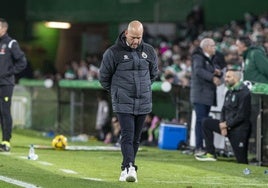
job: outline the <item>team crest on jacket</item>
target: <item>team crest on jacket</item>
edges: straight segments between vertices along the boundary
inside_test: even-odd
[[[234,102],[236,97],[235,96],[234,94],[232,97],[232,102]]]
[[[7,45],[5,44],[4,43],[1,47],[0,52],[0,54],[5,54],[6,49]]]
[[[124,60],[128,60],[129,59],[128,55],[125,55],[123,56]]]
[[[146,59],[148,57],[146,53],[144,52],[142,52],[142,57]]]

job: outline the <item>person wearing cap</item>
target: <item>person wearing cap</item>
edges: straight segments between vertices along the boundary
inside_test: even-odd
[[[248,150],[248,141],[250,133],[250,124],[251,102],[251,96],[250,92],[248,88],[241,80],[242,73],[241,72],[241,67],[237,66],[229,66],[226,73],[225,78],[225,83],[229,91],[226,92],[220,120],[208,118],[204,120],[203,125],[203,132],[206,148],[206,154],[196,155],[195,158],[200,161],[216,161],[217,157],[215,151],[214,141],[214,136],[213,132],[215,132],[228,137],[234,152],[237,162],[239,163],[248,164],[248,158],[247,154]]]

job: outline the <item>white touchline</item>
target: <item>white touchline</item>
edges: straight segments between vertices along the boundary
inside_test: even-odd
[[[81,178],[83,179],[97,181],[104,181],[102,179],[96,178],[84,177],[85,178]]]
[[[53,164],[45,161],[38,161],[38,163],[39,163],[46,166],[53,166]]]
[[[22,187],[27,188],[41,188],[40,186],[36,186],[32,184],[21,181],[7,177],[3,176],[0,176],[0,181],[2,181],[12,184]]]
[[[74,170],[66,169],[59,169],[59,170],[69,174],[78,174],[78,172],[72,171]]]

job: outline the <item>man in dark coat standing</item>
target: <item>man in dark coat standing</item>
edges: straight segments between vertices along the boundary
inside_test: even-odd
[[[121,129],[121,148],[123,159],[121,168],[122,172],[118,181],[137,182],[137,167],[135,164],[135,159],[139,146],[139,142],[146,115],[152,111],[152,96],[151,85],[157,76],[158,72],[157,60],[157,56],[152,46],[142,41],[143,33],[143,26],[141,22],[135,20],[129,23],[127,30],[121,33],[115,44],[106,50],[104,54],[100,69],[100,82],[104,89],[108,90],[111,95],[113,111],[117,114]]]
[[[220,78],[222,74],[220,70],[216,68],[215,64],[213,63],[213,59],[215,52],[215,42],[209,38],[205,38],[200,42],[200,46],[195,49],[192,55],[192,75],[191,80],[190,99],[192,104],[193,104],[196,115],[195,134],[195,153],[198,154],[203,151],[204,147],[203,145],[202,122],[204,119],[208,117],[210,110],[211,106],[216,105],[216,86],[221,84]]]

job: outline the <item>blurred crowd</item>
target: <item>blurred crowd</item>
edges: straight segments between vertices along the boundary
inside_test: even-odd
[[[189,13],[185,22],[177,24],[177,35],[172,37],[168,36],[160,35],[155,36],[150,33],[145,24],[143,40],[154,47],[158,55],[158,59],[159,73],[157,81],[167,81],[173,84],[187,87],[190,86],[191,76],[191,63],[192,65],[191,55],[193,51],[199,44],[202,39],[207,37],[213,39],[216,43],[216,50],[223,55],[225,64],[242,63],[242,57],[238,56],[237,48],[235,44],[237,38],[241,36],[249,36],[255,45],[262,46],[268,53],[268,12],[261,15],[254,15],[250,13],[245,13],[242,20],[234,20],[227,24],[220,26],[207,29],[204,24],[203,13],[202,9],[199,7],[193,9],[193,11]],[[67,62],[62,75],[57,74],[53,75],[55,80],[62,79],[77,80],[86,80],[90,81],[98,79],[98,74],[102,56],[102,54],[88,54],[84,59]],[[146,124],[141,139],[141,143],[145,145],[155,145],[158,137],[158,127],[162,118],[150,113],[146,119]],[[120,128],[119,123],[116,117],[112,117],[109,124],[111,127],[110,131],[106,133],[102,139],[106,143],[119,143],[120,137]]]
[[[153,36],[145,29],[144,37],[144,41],[152,44],[157,52],[159,60],[159,71],[158,81],[168,81],[174,84],[185,86],[190,86],[191,76],[191,55],[193,51],[199,44],[201,40],[208,37],[215,40],[217,53],[222,54],[224,65],[222,68],[227,64],[242,64],[242,57],[238,55],[237,48],[235,44],[237,39],[241,36],[249,36],[251,39],[254,45],[261,46],[268,52],[268,14],[266,14],[255,16],[249,13],[244,13],[244,19],[240,21],[231,21],[229,24],[209,30],[205,30],[203,24],[194,24],[199,33],[188,32],[189,28],[180,26],[177,27],[186,30],[181,32],[185,34],[173,40],[169,40],[167,37],[161,36]],[[141,145],[153,146],[157,146],[159,124],[161,123],[161,117],[154,114],[148,114],[145,123],[143,132],[141,136]],[[88,67],[86,76],[83,78],[89,80],[94,79],[98,79],[98,68],[96,65],[92,70],[89,65]],[[114,142],[119,144],[120,137],[119,130],[115,128],[117,135],[116,139],[112,138],[113,133],[108,134],[108,139],[104,142],[109,143]],[[77,77],[79,77],[79,71],[77,71]]]
[[[88,81],[97,80],[98,78],[98,74],[100,63],[100,57],[96,54],[92,54],[94,55],[87,55],[85,59],[81,59],[79,62],[74,60],[65,64],[65,69],[64,76],[63,74],[64,79],[68,79],[72,80],[76,79],[83,80],[90,80]]]
[[[184,86],[189,86],[191,75],[191,56],[192,52],[199,44],[202,39],[206,37],[212,38],[216,41],[217,51],[223,54],[226,63],[241,63],[241,57],[238,56],[237,49],[235,43],[236,39],[240,36],[246,35],[250,37],[255,44],[261,46],[267,50],[268,50],[268,14],[263,14],[258,16],[248,13],[244,13],[244,19],[239,21],[232,21],[228,24],[208,30],[204,29],[203,21],[199,18],[203,15],[198,11],[198,17],[196,14],[192,13],[188,15],[186,22],[178,25],[178,37],[172,40],[167,36],[157,35],[159,36],[152,36],[145,28],[144,37],[144,41],[152,44],[157,52],[159,60],[159,71],[158,81],[162,81],[166,80],[174,84],[178,84]],[[83,60],[70,62],[66,64],[65,71],[63,78],[67,79],[98,80],[98,71],[101,60],[101,56],[95,55],[89,55]]]
[[[158,116],[152,113],[148,114],[147,114],[142,132],[140,142],[141,145],[148,146],[157,146],[158,142],[159,135],[159,131],[161,120],[162,119]],[[116,146],[120,146],[121,135],[120,137],[121,130],[119,122],[117,117],[116,116],[112,116],[110,125],[110,129],[104,135],[104,139],[101,139],[97,137],[99,139],[98,140],[102,141],[107,144],[113,144]]]

